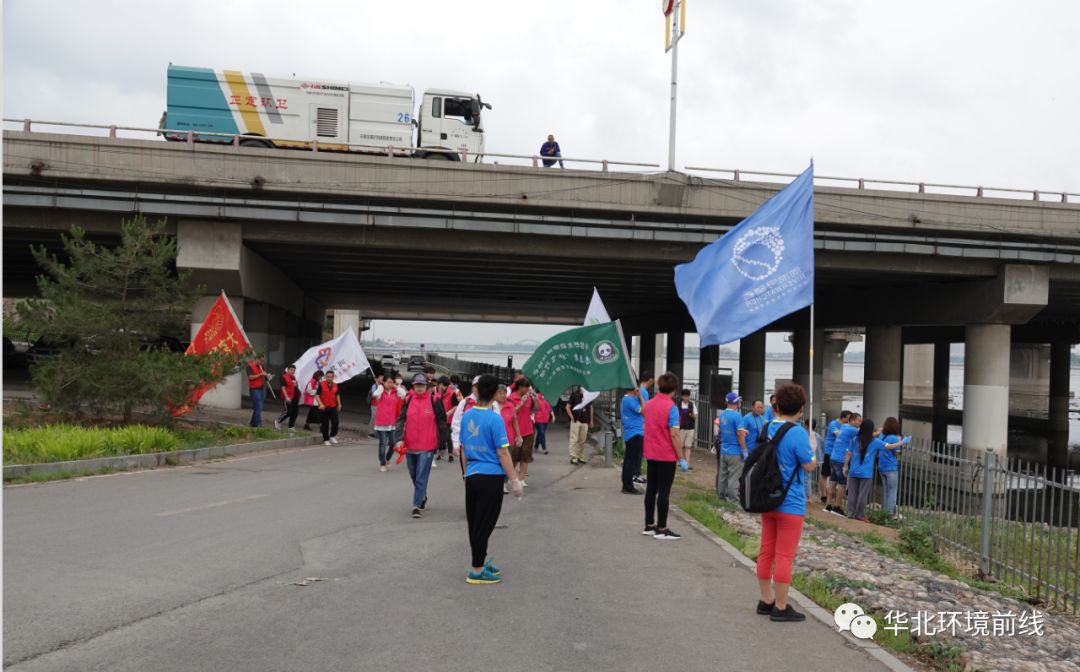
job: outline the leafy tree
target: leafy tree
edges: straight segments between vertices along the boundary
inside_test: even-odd
[[[110,249],[88,240],[83,230],[75,226],[62,240],[66,263],[47,253],[44,247],[31,247],[33,256],[46,272],[36,279],[41,298],[24,300],[18,307],[19,318],[45,341],[58,346],[58,353],[31,367],[32,386],[44,400],[57,409],[121,414],[127,422],[135,409],[146,409],[168,417],[169,408],[179,405],[200,381],[218,381],[239,364],[239,357],[220,353],[202,356],[186,356],[168,349],[169,337],[186,331],[191,308],[204,289],[189,285],[190,273],[176,271],[177,242],[165,232],[165,220],[151,222],[140,214],[122,222],[120,245]]]

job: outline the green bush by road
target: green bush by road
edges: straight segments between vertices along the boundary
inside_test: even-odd
[[[270,428],[254,428],[235,426],[220,426],[173,429],[142,425],[131,425],[113,428],[88,427],[66,424],[55,424],[40,427],[10,428],[3,432],[3,456],[5,465],[32,464],[163,452],[278,438],[289,434]]]

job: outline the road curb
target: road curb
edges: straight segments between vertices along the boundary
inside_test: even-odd
[[[37,475],[67,472],[80,475],[97,473],[105,469],[118,470],[142,469],[187,464],[255,452],[283,450],[319,444],[321,436],[312,435],[220,446],[156,453],[37,464],[3,466],[3,480]]]
[[[704,525],[677,506],[672,505],[671,510],[682,520],[700,534],[718,545],[738,563],[748,570],[756,573],[756,563]],[[862,650],[894,672],[915,672],[912,668],[873,641],[860,640],[848,634],[838,633],[846,643]],[[809,615],[832,629],[836,627],[833,615],[791,586],[788,596],[801,605]]]

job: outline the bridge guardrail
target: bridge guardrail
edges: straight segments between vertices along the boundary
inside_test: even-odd
[[[21,124],[24,132],[33,132],[34,125],[67,128],[92,129],[108,131],[108,138],[117,139],[120,131],[152,134],[156,136],[173,136],[172,141],[195,143],[196,137],[220,138],[220,142],[212,139],[211,144],[241,146],[244,141],[275,142],[306,145],[301,149],[314,152],[330,150],[339,152],[342,147],[346,153],[359,153],[394,157],[409,158],[419,152],[444,155],[448,158],[458,156],[462,162],[469,162],[470,155],[467,151],[433,148],[415,148],[336,142],[302,141],[264,136],[224,133],[183,129],[154,128],[118,125],[108,125],[26,119],[3,118],[3,122]],[[608,172],[610,166],[649,168],[659,168],[659,164],[598,159],[561,157],[554,157],[557,161],[601,166],[601,172]],[[519,159],[529,161],[535,169],[545,157],[532,155],[485,152],[474,156],[475,163],[486,157]]]
[[[815,185],[828,187],[820,182],[837,182],[856,183],[855,189],[864,190],[869,185],[880,185],[914,187],[917,193],[923,194],[928,193],[927,189],[945,189],[957,191],[974,191],[974,197],[979,198],[985,197],[989,191],[995,194],[1016,194],[1031,195],[1033,201],[1042,201],[1044,196],[1059,196],[1061,203],[1070,203],[1069,197],[1080,197],[1080,193],[1031,189],[1022,189],[999,187],[991,187],[938,183],[901,181],[895,180],[814,175]],[[686,166],[686,170],[710,172],[730,173],[732,182],[742,182],[745,176],[792,178],[798,177],[799,174],[761,171],[751,171],[739,169]]]

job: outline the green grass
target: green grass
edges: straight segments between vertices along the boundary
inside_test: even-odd
[[[168,452],[212,446],[273,439],[290,436],[289,432],[267,428],[254,428],[228,425],[207,427],[171,429],[156,426],[132,425],[117,427],[95,427],[61,423],[43,426],[7,428],[3,435],[3,460],[7,465],[48,463],[118,456]]]

